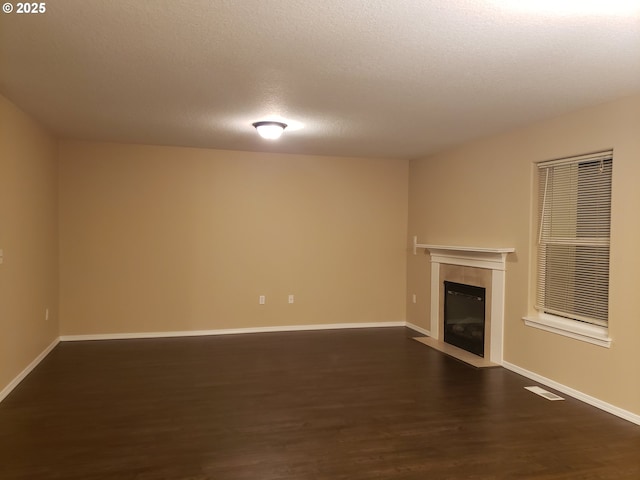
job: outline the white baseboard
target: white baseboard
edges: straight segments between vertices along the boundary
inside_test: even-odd
[[[411,323],[407,322],[405,324],[406,327],[411,329],[424,335],[431,336],[431,332],[430,331]]]
[[[341,329],[374,328],[389,327],[403,327],[407,324],[403,321],[397,322],[352,323],[326,324],[256,327],[229,329],[182,331],[158,332],[118,333],[79,335],[64,335],[60,337],[60,341],[78,341],[101,340],[131,339],[182,337],[224,335],[260,333],[302,331]]]
[[[33,361],[0,392],[0,402],[2,402],[17,386],[49,353],[53,350],[60,341],[57,337],[53,342],[40,353]]]
[[[530,379],[591,405],[635,424],[640,425],[640,416],[631,412],[615,406],[606,402],[564,385],[508,362],[503,362],[503,367]]]

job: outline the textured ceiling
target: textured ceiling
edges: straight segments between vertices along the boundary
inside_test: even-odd
[[[68,138],[257,151],[402,158],[421,157],[459,143],[583,107],[640,92],[640,3],[610,12],[584,6],[616,6],[616,0],[572,2],[583,9],[573,10],[568,0],[539,0],[522,9],[527,2],[455,0],[442,1],[396,0],[57,0],[46,2],[46,14],[0,14],[0,92],[60,136]],[[298,122],[277,142],[259,139],[250,123],[273,117]]]

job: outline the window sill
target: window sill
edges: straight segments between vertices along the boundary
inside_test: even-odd
[[[525,325],[539,329],[603,347],[610,348],[612,340],[608,335],[608,329],[605,327],[592,325],[577,321],[546,314],[536,314],[538,315],[527,316],[523,318]]]

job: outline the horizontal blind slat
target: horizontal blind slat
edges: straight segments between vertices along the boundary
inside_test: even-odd
[[[604,160],[611,160],[613,156],[613,151],[608,149],[607,151],[597,152],[580,156],[568,157],[547,161],[538,163],[538,168],[545,168],[554,166],[559,165],[565,165],[579,163],[584,162]]]

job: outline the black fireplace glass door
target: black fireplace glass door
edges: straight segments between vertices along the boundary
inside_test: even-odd
[[[484,358],[485,318],[485,288],[445,281],[444,286],[444,341]]]

